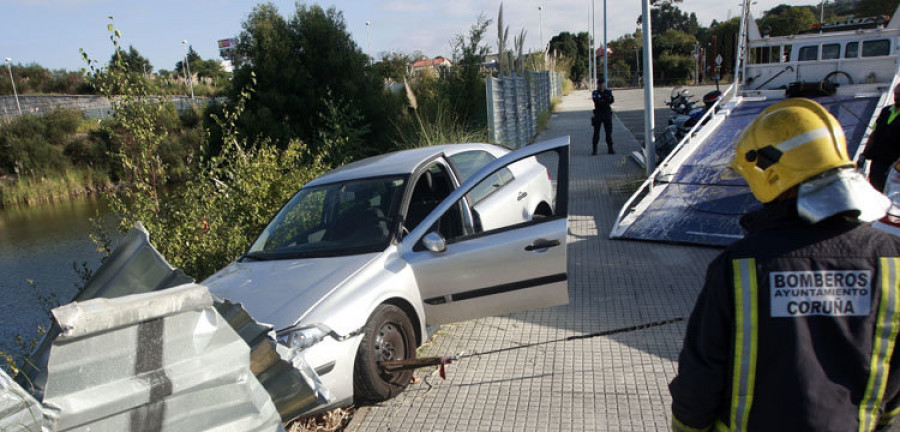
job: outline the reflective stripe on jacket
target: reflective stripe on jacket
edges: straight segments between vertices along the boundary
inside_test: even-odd
[[[900,325],[900,243],[898,239],[841,215],[812,226],[798,218],[792,202],[771,204],[748,218],[752,232],[718,256],[709,267],[706,281],[688,324],[677,376],[670,385],[673,402],[673,431],[869,431],[887,429],[900,410],[900,357],[893,354]]]

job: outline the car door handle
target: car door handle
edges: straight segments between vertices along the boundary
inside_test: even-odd
[[[528,196],[527,192],[519,192],[517,197],[517,201],[520,201]]]
[[[552,248],[550,247],[555,247],[560,245],[560,240],[554,240],[536,239],[532,244],[525,247],[525,251],[531,251]]]

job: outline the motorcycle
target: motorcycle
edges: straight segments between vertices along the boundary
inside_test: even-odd
[[[702,97],[703,107],[694,107],[696,102],[690,99],[690,93],[688,89],[673,88],[671,99],[665,103],[674,111],[675,115],[668,120],[667,126],[657,141],[656,152],[658,161],[664,160],[678,144],[716,103],[722,99],[723,95],[721,91],[717,89],[707,93]],[[707,117],[704,123],[710,118]]]

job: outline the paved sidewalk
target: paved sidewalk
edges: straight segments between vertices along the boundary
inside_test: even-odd
[[[590,156],[590,101],[588,91],[578,91],[566,97],[539,140],[571,135],[568,259],[570,299],[569,305],[444,326],[420,352],[420,356],[484,353],[447,366],[447,380],[441,380],[433,370],[422,369],[416,374],[423,379],[395,398],[380,405],[359,408],[347,430],[356,431],[667,431],[670,422],[668,384],[674,376],[686,323],[681,322],[602,337],[528,345],[677,318],[687,318],[704,279],[706,265],[719,251],[715,249],[607,239],[620,208],[642,181],[642,172],[627,156],[640,147],[618,118],[614,119],[615,155],[607,155],[602,141],[599,156]]]

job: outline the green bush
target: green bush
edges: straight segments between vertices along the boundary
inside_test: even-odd
[[[57,109],[44,116],[29,114],[17,117],[8,123],[0,125],[0,174],[40,175],[60,171],[71,164],[64,154],[64,149],[68,143],[76,138],[76,134],[85,122],[80,111],[65,109]]]
[[[300,141],[290,141],[283,151],[266,140],[249,142],[236,131],[236,122],[251,94],[245,89],[234,101],[234,110],[217,110],[213,118],[222,140],[222,145],[213,156],[199,156],[199,161],[178,166],[176,159],[188,157],[180,150],[208,148],[202,133],[192,132],[182,139],[191,142],[199,137],[201,144],[194,146],[172,140],[166,129],[157,125],[167,123],[168,109],[145,98],[149,89],[119,68],[112,67],[103,71],[111,80],[101,81],[98,90],[107,96],[113,90],[127,91],[112,103],[112,121],[104,125],[105,133],[121,144],[115,154],[115,164],[122,167],[121,177],[128,180],[118,192],[107,194],[109,209],[120,218],[120,228],[123,232],[139,221],[147,228],[156,247],[169,262],[197,279],[203,279],[238,256],[244,250],[282,204],[303,184],[322,173],[325,168],[321,161],[326,155],[312,155]],[[162,195],[159,179],[166,173],[171,174],[185,171],[186,182]],[[114,46],[118,49],[119,32],[110,26]],[[100,73],[95,67],[92,74]]]

